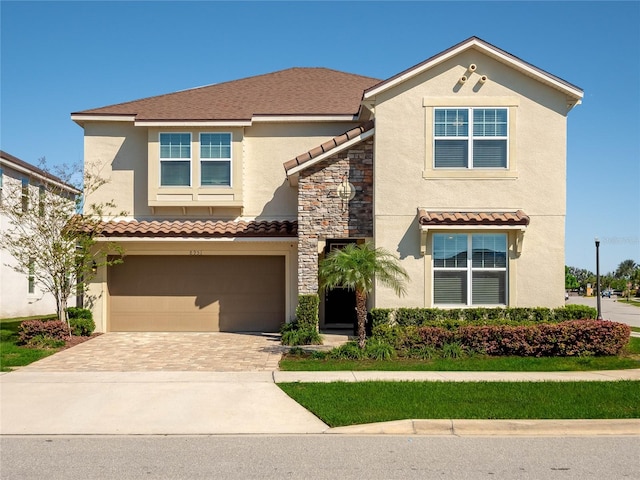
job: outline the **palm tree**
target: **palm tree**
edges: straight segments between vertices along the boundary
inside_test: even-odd
[[[355,291],[358,332],[358,343],[360,348],[364,348],[366,338],[365,327],[367,311],[366,306],[367,295],[372,291],[376,280],[381,285],[392,288],[398,296],[405,295],[405,280],[409,279],[407,272],[399,265],[398,260],[393,254],[381,248],[375,248],[368,242],[360,245],[354,244],[348,244],[345,248],[332,251],[319,265],[320,286],[329,290],[340,287]]]
[[[631,258],[620,263],[615,273],[616,278],[623,278],[628,281],[633,275],[634,271],[637,267],[636,263]]]

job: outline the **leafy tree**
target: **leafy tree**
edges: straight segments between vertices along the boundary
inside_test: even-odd
[[[332,289],[340,287],[355,291],[358,332],[358,343],[360,348],[365,348],[366,336],[365,328],[367,311],[366,306],[367,295],[373,290],[375,281],[384,286],[392,288],[398,296],[404,295],[406,291],[405,283],[409,278],[407,272],[400,266],[396,257],[389,252],[381,248],[375,248],[368,242],[360,245],[350,244],[344,248],[332,251],[319,265],[320,288]]]
[[[28,186],[16,181],[5,182],[0,210],[7,222],[7,229],[0,233],[0,243],[17,261],[9,266],[18,272],[34,279],[34,283],[55,298],[57,315],[60,320],[68,322],[65,313],[69,298],[74,294],[83,293],[89,280],[94,277],[98,267],[119,263],[121,259],[109,259],[107,252],[122,253],[116,244],[106,243],[98,248],[96,238],[99,234],[101,222],[107,211],[115,206],[111,203],[84,205],[85,196],[107,182],[87,169],[63,165],[54,172],[48,172],[44,158],[39,161],[43,174]],[[84,208],[85,214],[79,214]]]
[[[565,267],[565,289],[570,290],[571,290],[575,289],[579,287],[579,284],[577,279],[570,271],[570,267],[566,266]]]

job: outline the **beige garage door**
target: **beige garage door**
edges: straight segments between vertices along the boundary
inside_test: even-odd
[[[224,331],[229,332],[252,331],[276,332],[285,319],[285,262],[283,256],[126,256],[122,264],[108,268],[109,312],[108,331]]]

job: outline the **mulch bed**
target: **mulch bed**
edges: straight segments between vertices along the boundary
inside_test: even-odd
[[[62,350],[67,349],[89,340],[98,336],[102,335],[102,333],[94,333],[90,336],[74,336],[65,339],[65,345],[60,349]]]

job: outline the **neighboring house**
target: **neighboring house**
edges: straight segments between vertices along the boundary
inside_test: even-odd
[[[397,298],[390,289],[377,288],[370,300],[371,307],[559,306],[564,304],[564,242],[566,191],[566,116],[582,99],[581,89],[474,36],[384,81],[322,68],[297,68],[75,113],[71,118],[85,129],[85,162],[98,164],[111,181],[89,201],[113,200],[131,216],[104,222],[103,239],[120,242],[127,253],[123,264],[100,270],[91,291],[95,297],[94,315],[99,330],[217,331],[277,330],[279,325],[294,318],[298,295],[318,292],[317,263],[331,249],[367,240],[396,254],[411,277],[406,297]],[[344,326],[353,322],[353,293],[337,290],[321,295],[321,328]]]
[[[73,198],[81,192],[67,184],[61,179],[4,151],[0,151],[0,201],[4,206],[12,203],[21,204],[21,208],[44,208],[39,205],[29,205],[36,199],[41,199],[44,191],[57,192],[65,198]],[[38,280],[39,272],[32,268],[28,275],[16,272],[12,267],[16,265],[16,259],[0,243],[0,318],[8,318],[52,314],[56,314],[56,304],[54,296],[40,288]],[[12,227],[7,216],[0,210],[0,232],[7,233]],[[73,200],[70,200],[70,207],[73,208]]]

